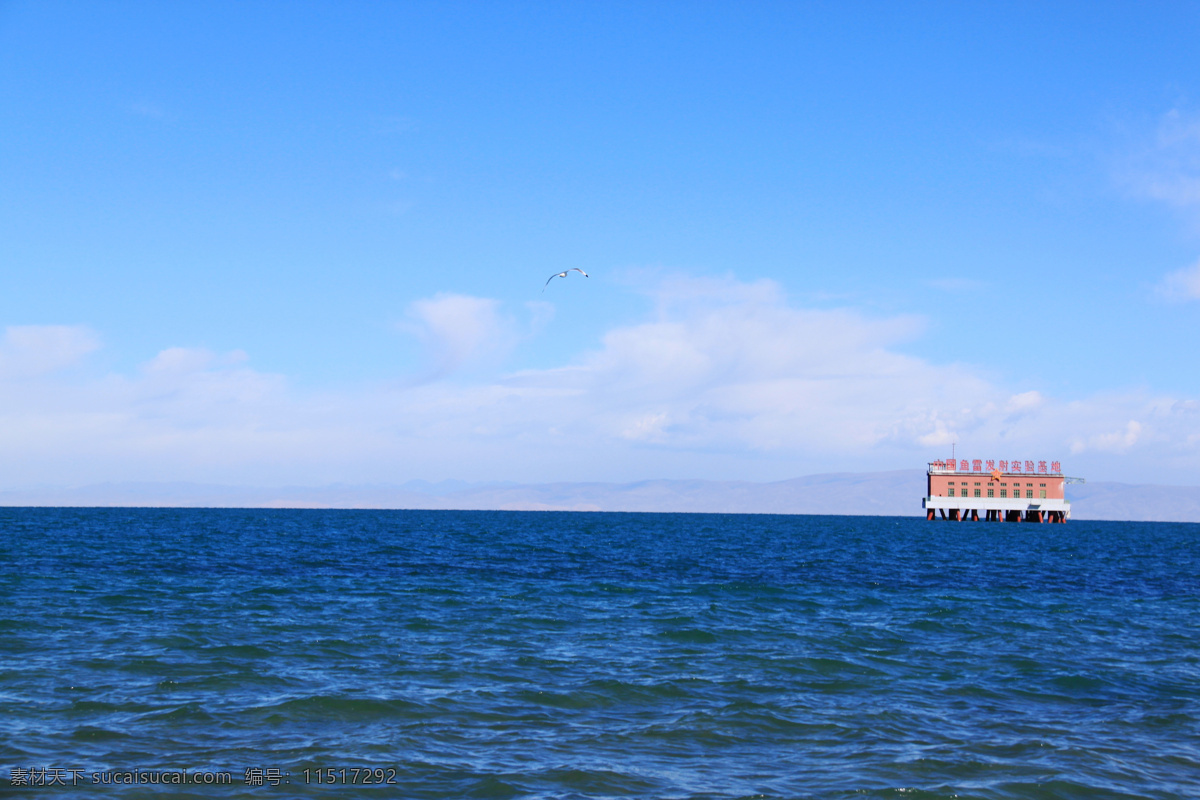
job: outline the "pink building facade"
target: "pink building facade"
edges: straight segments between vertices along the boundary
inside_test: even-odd
[[[1070,505],[1065,498],[1066,479],[1058,461],[951,459],[930,463],[927,475],[927,489],[923,504],[929,520],[939,518],[960,521],[968,519],[979,520],[981,511],[985,521],[1065,522],[1070,516]]]

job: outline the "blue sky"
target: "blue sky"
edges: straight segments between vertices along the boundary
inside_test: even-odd
[[[1200,63],[1195,56],[1200,10],[1196,4],[268,3],[0,3],[0,327],[0,445],[8,455],[0,486],[132,480],[193,480],[264,485],[427,480],[630,480],[658,477],[780,479],[814,472],[915,467],[949,449],[980,458],[1056,459],[1092,479],[1200,483]],[[574,265],[591,273],[540,290],[549,274]]]

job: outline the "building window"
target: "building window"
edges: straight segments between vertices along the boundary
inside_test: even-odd
[[[974,492],[974,497],[979,498],[977,497],[981,497],[981,490],[979,489],[975,489]]]
[[[987,490],[987,495],[990,499],[995,497],[995,491],[992,487]]]
[[[1032,499],[1033,497],[1033,490],[1031,489],[1027,489],[1026,492],[1026,498],[1028,499]]]
[[[955,488],[953,487],[949,487],[948,490],[948,496],[950,497],[954,497],[955,495]]]
[[[1044,483],[1039,483],[1039,486],[1042,487],[1046,487],[1046,484]]]
[[[1046,499],[1047,495],[1047,491],[1043,489],[1041,490],[1040,491],[1040,498],[1042,499]]]
[[[1005,498],[1007,497],[1007,489],[1001,489],[1000,492],[1000,497]]]

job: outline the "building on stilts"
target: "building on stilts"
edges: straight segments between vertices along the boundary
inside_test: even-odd
[[[929,463],[926,495],[922,503],[928,520],[941,519],[957,521],[1044,522],[1065,523],[1070,517],[1070,504],[1065,497],[1066,483],[1083,482],[1083,479],[1065,477],[1058,462],[970,460],[953,458]]]

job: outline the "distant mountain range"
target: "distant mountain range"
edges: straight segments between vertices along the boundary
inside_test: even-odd
[[[451,481],[434,484],[416,480],[402,485],[336,485],[321,487],[252,488],[186,483],[109,483],[73,488],[0,491],[0,506],[324,508],[617,511],[877,515],[915,516],[923,513],[919,504],[926,483],[923,469],[882,472],[825,474],[767,483],[691,480],[650,480],[631,483],[473,484]],[[1096,482],[1067,487],[1075,519],[1167,521],[1200,521],[1200,488]]]

